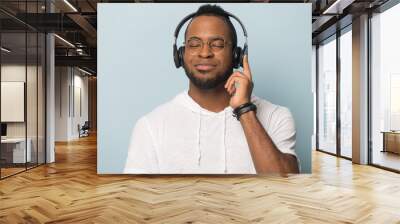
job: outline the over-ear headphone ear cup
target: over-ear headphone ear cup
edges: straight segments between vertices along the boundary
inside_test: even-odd
[[[239,60],[239,64],[242,68],[243,66],[244,56],[249,52],[247,52],[248,50],[247,45],[245,45],[243,49],[244,50],[241,50],[240,58]]]
[[[239,57],[239,66],[242,67],[243,67],[244,53],[244,51],[242,50]]]
[[[173,48],[173,55],[174,63],[177,69],[178,68],[180,67],[179,53],[176,45],[174,43]]]
[[[180,66],[183,66],[184,64],[184,55],[185,47],[183,46],[181,46],[178,51],[179,60]]]
[[[239,47],[235,47],[233,53],[233,66],[234,68],[238,68],[240,63],[240,60],[239,62],[242,53],[242,49]]]

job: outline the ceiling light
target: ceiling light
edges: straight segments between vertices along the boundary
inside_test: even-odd
[[[344,9],[353,3],[356,0],[337,0],[327,8],[322,14],[342,14]]]
[[[12,51],[4,47],[1,47],[1,51],[3,51],[7,53],[10,53]]]
[[[79,70],[84,73],[89,75],[92,76],[92,74],[87,71],[82,69],[78,67],[78,71]]]
[[[78,10],[69,2],[67,1],[69,0],[64,0],[64,1],[73,11],[78,12]]]
[[[60,36],[56,34],[54,34],[56,37],[68,45],[74,48],[75,48],[75,45],[74,45],[65,39]]]

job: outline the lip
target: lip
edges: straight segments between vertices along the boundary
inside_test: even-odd
[[[195,66],[194,66],[197,70],[204,71],[208,71],[213,69],[217,66],[213,64],[204,63],[200,63],[202,64],[195,64]]]

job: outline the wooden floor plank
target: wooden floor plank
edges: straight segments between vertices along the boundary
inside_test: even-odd
[[[0,181],[0,223],[400,223],[400,175],[373,167],[353,164],[347,160],[341,159],[319,152],[313,152],[313,173],[286,177],[274,176],[254,176],[238,175],[232,176],[210,175],[189,175],[181,176],[165,175],[154,178],[154,176],[114,175],[96,175],[96,136],[91,136],[77,141],[56,144],[56,163],[45,165]]]

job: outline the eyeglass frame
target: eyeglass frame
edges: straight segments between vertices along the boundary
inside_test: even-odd
[[[217,37],[210,40],[207,40],[206,42],[211,52],[216,53],[218,53],[224,50],[226,46],[231,45],[232,43],[232,41],[228,41],[223,38],[219,37]],[[201,52],[201,51],[205,45],[205,41],[202,39],[198,37],[192,37],[187,40],[183,42],[183,44],[188,50],[193,51],[190,53],[194,54],[197,54]],[[217,40],[222,40],[224,44],[223,48],[219,49],[220,50],[215,51],[211,45],[212,43],[212,41],[216,41]],[[191,40],[197,40],[201,42],[201,47],[200,45],[198,49],[192,49],[189,45],[189,41]]]

